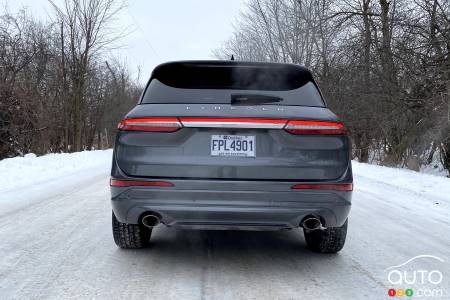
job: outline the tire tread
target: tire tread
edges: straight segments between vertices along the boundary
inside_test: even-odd
[[[136,249],[143,248],[148,246],[152,230],[136,224],[131,224],[123,223],[119,222],[112,212],[112,227],[114,240],[117,246],[124,249]]]
[[[347,233],[348,221],[347,219],[344,224],[340,227],[330,227],[323,230],[318,230],[308,231],[304,229],[305,240],[307,244],[307,248],[314,252],[323,253],[336,253],[343,249],[345,242]]]

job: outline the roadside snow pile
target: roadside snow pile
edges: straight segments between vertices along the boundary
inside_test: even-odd
[[[112,149],[106,150],[87,151],[72,153],[67,153],[49,154],[38,157],[34,154],[28,154],[23,157],[16,157],[8,159],[0,160],[0,193],[16,189],[26,188],[55,179],[59,179],[66,176],[72,175],[79,172],[85,172],[92,168],[103,168],[107,171],[110,167],[112,156]]]
[[[73,153],[50,154],[38,157],[32,153],[22,157],[0,160],[0,199],[10,200],[20,198],[26,199],[38,196],[44,197],[50,193],[56,193],[65,187],[77,187],[76,182],[96,180],[95,176],[107,176],[109,172],[112,158],[112,150],[106,150],[88,151]],[[420,173],[404,169],[386,167],[362,163],[353,161],[353,171],[355,179],[355,190],[365,186],[357,183],[369,180],[370,184],[369,189],[381,189],[387,185],[405,193],[412,192],[428,199],[436,200],[450,204],[450,178]],[[105,186],[109,185],[105,180]]]
[[[420,168],[420,173],[430,174],[433,175],[447,177],[448,173],[448,171],[441,165],[443,164],[434,163],[432,163],[428,165],[422,165]]]
[[[450,203],[450,178],[439,176],[421,173],[405,169],[385,167],[352,161],[353,172],[355,179],[355,186],[358,187],[358,177],[362,177],[370,179],[374,181],[409,190],[427,197],[435,197],[446,200]]]

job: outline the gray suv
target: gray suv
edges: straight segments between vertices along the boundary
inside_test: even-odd
[[[345,127],[328,108],[310,71],[303,67],[291,64],[241,62],[233,61],[182,61],[162,64],[155,68],[137,106],[131,110],[119,124],[114,151],[111,175],[112,224],[114,240],[120,248],[141,248],[149,245],[152,228],[160,224],[192,229],[262,230],[276,230],[302,227],[308,248],[315,252],[335,253],[342,249],[346,236],[353,184],[350,155],[350,143]]]

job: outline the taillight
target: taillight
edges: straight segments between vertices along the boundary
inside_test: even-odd
[[[351,183],[344,183],[330,184],[326,183],[324,184],[297,184],[291,187],[291,189],[306,190],[327,190],[346,191],[352,191],[353,189],[353,184]]]
[[[220,128],[237,128],[272,129],[282,129],[287,121],[278,119],[264,119],[242,118],[205,118],[187,117],[183,117],[179,119],[184,127],[197,127]]]
[[[145,181],[129,180],[125,180],[111,179],[110,182],[110,186],[117,187],[121,187],[140,186],[144,186],[163,187],[173,187],[174,185],[173,183],[166,181]]]
[[[174,132],[183,127],[177,118],[171,118],[173,117],[167,118],[157,118],[135,118],[122,120],[118,125],[118,129],[124,131],[135,131],[156,132]]]
[[[289,121],[284,128],[288,132],[292,134],[298,134],[298,135],[302,134],[323,135],[346,135],[346,129],[342,123],[338,123],[323,121]]]
[[[221,128],[243,128],[266,129],[283,129],[291,134],[334,135],[342,135],[346,134],[346,130],[343,124],[339,123],[323,121],[307,121],[300,120],[290,121],[278,119],[264,119],[242,118],[211,118],[183,117],[179,119],[175,117],[153,117],[149,118],[135,118],[122,120],[118,125],[118,129],[124,131],[168,132],[174,132],[184,127],[198,127]]]

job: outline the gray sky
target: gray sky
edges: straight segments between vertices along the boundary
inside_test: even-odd
[[[133,73],[137,76],[137,66],[141,65],[141,82],[146,82],[153,68],[159,63],[172,60],[193,59],[213,59],[211,51],[219,46],[231,35],[233,22],[244,7],[245,0],[128,0],[128,5],[118,18],[117,25],[122,28],[130,27],[131,33],[120,41],[121,49],[114,50],[114,54],[126,62]],[[8,5],[10,12],[15,12],[22,7],[28,7],[36,18],[46,19],[52,10],[47,0],[0,0]],[[54,0],[59,4],[63,0]]]

